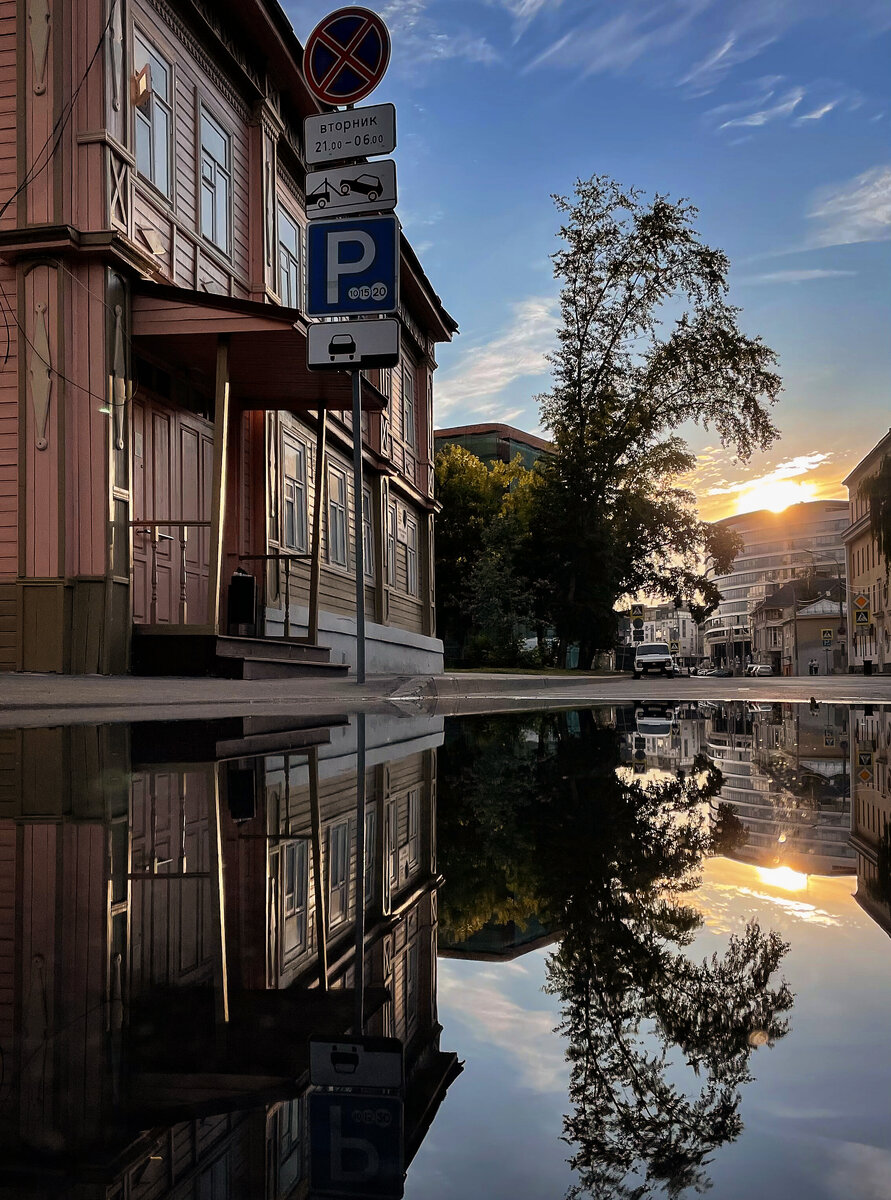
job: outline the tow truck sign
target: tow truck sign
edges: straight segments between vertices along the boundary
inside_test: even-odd
[[[310,218],[391,211],[397,204],[396,172],[395,161],[389,159],[375,162],[327,169],[308,173],[306,179],[306,211]]]

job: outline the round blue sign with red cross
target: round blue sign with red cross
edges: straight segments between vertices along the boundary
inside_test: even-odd
[[[310,34],[304,53],[304,73],[309,90],[322,102],[334,105],[353,105],[368,95],[380,82],[388,66],[390,55],[390,38],[386,25],[378,15],[364,8],[351,6],[339,9],[325,17]]]

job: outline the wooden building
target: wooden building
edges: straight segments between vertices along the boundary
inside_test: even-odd
[[[94,727],[0,732],[0,1199],[33,1192],[89,1200],[140,1197],[306,1196],[310,1169],[308,1043],[312,1033],[347,1038],[357,1033],[357,727],[334,717],[332,725],[296,726],[248,718],[192,725]],[[371,721],[366,744],[365,915],[362,962],[363,1032],[399,1038],[405,1055],[404,1164],[407,1169],[460,1066],[455,1054],[441,1051],[436,999],[437,874],[435,832],[435,764],[443,723],[437,720]]]
[[[891,706],[887,705],[852,707],[850,712],[851,742],[851,773],[853,790],[851,844],[856,857],[857,889],[855,897],[861,907],[891,936],[891,875],[889,871],[889,847],[891,843],[891,773],[888,768],[891,751]]]
[[[0,354],[0,669],[121,673],[131,666],[151,670],[225,668],[236,674],[277,672],[269,662],[350,663],[356,649],[350,377],[306,370],[303,117],[318,110],[301,77],[301,48],[277,0],[0,0]],[[404,237],[400,267],[403,358],[399,367],[363,376],[364,529],[369,670],[441,670],[441,644],[435,636],[433,582],[432,380],[436,345],[457,331]],[[256,580],[257,612],[230,630],[229,580],[240,569]],[[260,641],[218,642],[229,631]]]

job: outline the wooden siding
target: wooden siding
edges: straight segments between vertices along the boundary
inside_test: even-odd
[[[156,257],[159,269],[179,285],[220,294],[250,296],[250,253],[249,236],[251,185],[249,112],[247,104],[213,72],[201,48],[185,34],[175,16],[165,20],[166,5],[142,3],[132,6],[132,25],[173,67],[173,141],[172,196],[168,200],[132,171],[134,238],[145,249],[139,226],[159,231],[164,249]],[[219,249],[200,235],[200,114],[202,105],[231,136],[231,254]]]
[[[17,68],[17,0],[0,0],[0,189],[1,205],[11,196],[18,183],[16,155],[17,143],[17,111],[16,90]],[[12,203],[0,220],[0,228],[15,227],[17,216],[16,205]],[[5,277],[2,284],[7,287]]]
[[[18,338],[14,324],[14,316],[7,313],[9,332],[8,359],[0,370],[0,579],[16,577],[18,566],[18,498],[19,477],[18,460],[19,373],[18,360]],[[0,262],[0,282],[6,295],[6,307],[17,315],[16,279],[14,270]],[[0,331],[4,358],[7,352],[6,329]],[[0,613],[0,629],[4,618]]]

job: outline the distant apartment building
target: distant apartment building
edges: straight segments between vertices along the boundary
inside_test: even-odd
[[[460,445],[490,465],[496,462],[509,463],[518,454],[527,470],[540,458],[553,453],[553,445],[544,439],[509,425],[496,423],[484,423],[434,430],[434,449],[436,453],[450,445]]]
[[[780,586],[798,578],[843,579],[845,567],[843,533],[848,525],[848,504],[843,500],[824,500],[793,505],[778,513],[765,510],[725,518],[716,524],[734,529],[743,537],[743,547],[726,576],[712,576],[722,595],[721,602],[704,624],[704,653],[718,664],[752,654],[751,617],[755,608]]]
[[[848,735],[847,712],[830,706],[812,710],[799,705],[767,705],[734,703],[713,707],[704,725],[708,757],[720,768],[725,782],[711,804],[713,822],[717,820],[720,803],[728,803],[746,831],[746,842],[731,856],[766,869],[785,867],[806,874],[832,875],[854,873],[854,853],[849,843],[851,824],[850,790],[847,759]]]
[[[888,613],[889,593],[889,566],[886,556],[881,553],[875,533],[871,528],[869,502],[859,491],[863,483],[878,472],[891,454],[891,428],[843,481],[849,492],[850,522],[844,533],[845,562],[851,600],[848,632],[851,646],[850,665],[855,668],[891,671],[891,620]]]

